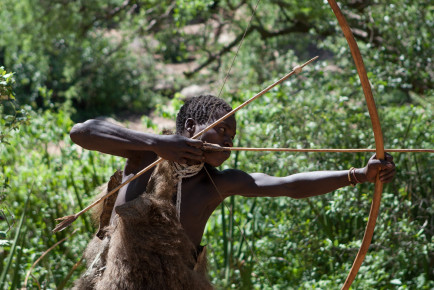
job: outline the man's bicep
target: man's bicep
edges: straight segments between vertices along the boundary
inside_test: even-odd
[[[287,196],[291,196],[294,190],[291,181],[291,177],[275,177],[262,173],[255,173],[249,174],[239,170],[231,170],[225,174],[228,174],[226,190],[225,189],[226,196],[239,195],[247,197],[266,197]]]

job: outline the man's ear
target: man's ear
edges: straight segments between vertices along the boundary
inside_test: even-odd
[[[188,137],[190,137],[194,136],[195,131],[196,127],[196,121],[194,119],[190,118],[188,118],[185,122],[184,126],[184,130],[187,134]]]

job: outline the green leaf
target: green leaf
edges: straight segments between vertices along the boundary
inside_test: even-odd
[[[390,281],[391,284],[396,285],[402,285],[402,284],[401,280],[397,279],[394,279]]]
[[[0,246],[4,247],[5,246],[9,246],[13,243],[10,242],[12,241],[6,240],[1,239],[0,242]]]

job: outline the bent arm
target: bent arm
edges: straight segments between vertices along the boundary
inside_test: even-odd
[[[95,150],[100,152],[127,158],[131,161],[145,160],[149,163],[158,156],[164,159],[186,164],[187,160],[200,161],[204,160],[203,152],[201,149],[203,141],[191,139],[180,135],[160,135],[131,130],[105,121],[97,120],[89,120],[85,122],[77,124],[71,129],[70,136],[73,142],[89,150]]]
[[[149,154],[153,152],[159,136],[154,134],[144,133],[132,130],[104,121],[92,119],[82,123],[75,124],[70,132],[70,137],[73,142],[88,150],[95,150],[104,153],[129,158],[137,151],[150,151]]]

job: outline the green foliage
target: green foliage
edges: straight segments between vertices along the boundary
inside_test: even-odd
[[[15,81],[13,77],[13,73],[7,73],[4,69],[4,67],[0,67],[0,99],[3,100],[11,100],[15,99],[14,95],[13,94],[13,87],[12,87]]]
[[[119,7],[124,1],[94,1],[90,2],[76,1],[1,1],[0,18],[9,20],[0,27],[0,59],[17,74],[17,95],[21,102],[37,107],[49,108],[52,103],[67,103],[80,111],[85,116],[97,114],[108,114],[121,110],[143,112],[154,105],[152,99],[154,95],[151,91],[155,81],[153,59],[146,55],[140,56],[132,52],[136,49],[131,43],[135,31],[112,30],[125,15],[125,11],[131,7]],[[40,91],[51,92],[46,95]]]
[[[432,34],[434,11],[428,2],[398,1],[375,1],[379,4],[371,7],[369,12],[372,16],[368,29],[378,29],[381,36],[387,45],[371,53],[371,59],[377,61],[387,61],[388,65],[381,68],[375,67],[374,73],[382,80],[381,87],[398,88],[403,91],[407,91],[411,90],[419,93],[423,93],[434,86],[432,75]],[[392,25],[395,29],[389,29]]]
[[[19,126],[24,123],[28,122],[28,108],[24,107],[19,107],[16,101],[14,96],[13,87],[15,80],[12,73],[8,73],[4,68],[5,67],[0,67],[0,148],[6,144],[7,144],[7,140],[13,130],[18,130]]]
[[[116,169],[121,169],[122,165],[118,158],[113,157],[82,150],[70,142],[68,133],[73,124],[68,114],[63,112],[55,113],[41,111],[31,113],[32,123],[21,126],[20,134],[14,134],[9,141],[11,145],[3,148],[0,153],[2,164],[0,172],[9,182],[6,194],[1,205],[2,213],[10,224],[16,224],[9,230],[9,226],[3,220],[0,224],[0,230],[6,234],[5,240],[10,240],[19,229],[15,217],[23,214],[26,196],[30,193],[29,200],[30,207],[27,211],[23,226],[26,230],[22,232],[19,242],[14,244],[16,248],[11,264],[6,273],[6,283],[11,283],[16,280],[17,289],[21,287],[25,276],[31,265],[41,254],[58,241],[70,234],[68,230],[55,234],[51,232],[56,224],[55,218],[67,215],[82,208],[92,200],[97,191],[97,187],[106,181]],[[78,233],[58,246],[39,262],[32,273],[44,287],[52,289],[61,284],[72,267],[80,258],[89,238],[95,230],[89,216],[85,215],[74,223],[74,227],[80,229]],[[2,245],[0,252],[1,260],[5,262],[12,250],[12,245]],[[84,267],[80,267],[73,275],[74,280]],[[34,281],[30,278],[28,286],[35,285]],[[4,263],[0,268],[0,272],[6,269]]]
[[[255,1],[124,1],[120,0],[106,1],[23,1],[1,1],[0,6],[0,18],[9,20],[0,27],[0,61],[17,73],[17,94],[21,102],[36,107],[50,108],[50,104],[66,104],[78,111],[74,118],[113,113],[122,110],[141,112],[151,109],[162,95],[171,97],[181,85],[188,84],[184,78],[167,79],[166,72],[160,70],[162,64],[190,62],[195,59],[199,64],[206,63],[209,70],[204,74],[212,81],[224,79],[227,58],[233,50],[228,49],[228,45],[235,47],[248,23]],[[433,14],[428,2],[400,1],[395,0],[343,4],[343,9],[360,42],[362,51],[373,74],[371,80],[380,93],[388,95],[393,102],[409,102],[411,90],[423,95],[432,89],[431,33],[433,26]],[[298,57],[305,58],[314,53],[328,58],[334,53],[337,67],[345,66],[349,60],[342,35],[328,6],[321,1],[304,2],[292,0],[261,2],[254,19],[245,46],[250,48],[243,58],[242,67],[235,67],[236,72],[230,83],[239,89],[238,76],[248,76],[251,82],[264,82],[276,73],[284,73],[288,68],[285,61],[289,50],[295,52]],[[204,73],[192,81],[203,82]],[[351,70],[344,68],[344,75]]]
[[[90,202],[98,189],[124,161],[118,158],[80,149],[69,140],[68,133],[75,119],[120,111],[143,112],[157,104],[155,114],[174,119],[184,97],[176,91],[187,84],[209,84],[213,93],[218,94],[231,62],[235,48],[226,49],[228,44],[242,34],[248,22],[255,1],[33,1],[0,1],[0,19],[9,19],[0,25],[0,62],[16,74],[0,69],[0,160],[0,210],[0,263],[1,281],[11,288],[21,288],[26,274],[33,262],[52,245],[69,235],[70,229],[52,235],[56,218],[74,213]],[[262,1],[252,23],[252,32],[246,37],[221,96],[235,106],[252,96],[300,63],[318,53],[320,60],[307,67],[301,75],[292,78],[237,113],[238,129],[235,146],[322,148],[373,148],[374,141],[359,82],[344,38],[329,7],[321,1]],[[218,289],[333,289],[341,286],[360,245],[373,189],[373,185],[359,185],[354,188],[344,188],[326,195],[304,200],[281,198],[231,198],[214,213],[207,226],[203,243],[208,244],[211,279]],[[430,148],[434,144],[433,117],[432,49],[433,13],[427,1],[348,1],[342,8],[355,32],[373,88],[385,137],[385,146],[391,148]],[[393,154],[398,171],[394,182],[385,186],[380,214],[371,248],[354,283],[354,289],[432,289],[433,217],[433,154],[398,154]],[[238,152],[223,166],[278,176],[313,170],[342,170],[366,164],[370,154],[272,153]],[[83,265],[73,272],[70,281],[65,281],[73,265],[78,261],[94,229],[88,214],[73,223],[78,233],[54,249],[31,272],[44,289],[53,289],[60,285],[70,286],[83,269]],[[188,62],[195,59],[194,66],[210,61],[204,70],[188,79],[177,75],[166,78],[164,64]],[[142,123],[153,130],[158,127],[147,117],[142,117]],[[173,97],[170,105],[165,104],[162,95]],[[34,110],[17,104],[14,96],[23,104],[32,105]],[[28,286],[33,289],[37,283],[31,279]],[[27,196],[29,205],[25,212]]]
[[[328,195],[302,200],[292,200],[285,198],[246,199],[241,197],[227,205],[234,213],[226,212],[231,218],[223,225],[222,214],[214,216],[207,228],[206,241],[214,250],[212,260],[214,282],[224,288],[252,288],[250,282],[256,289],[272,287],[285,289],[297,285],[302,288],[339,288],[343,283],[359,248],[373,190],[373,185],[360,185],[355,188],[345,188]],[[369,119],[364,103],[354,97],[346,97],[348,88],[330,86],[328,76],[310,71],[308,80],[301,77],[290,81],[237,113],[238,125],[237,146],[257,147],[348,148],[365,148],[374,145]],[[423,154],[394,154],[398,172],[394,183],[385,186],[380,215],[371,249],[353,286],[360,289],[401,287],[429,289],[432,285],[429,272],[421,269],[429,269],[429,250],[432,246],[432,228],[429,224],[432,214],[432,207],[419,204],[432,204],[432,156]],[[347,169],[353,166],[363,166],[370,156],[365,154],[273,153],[237,152],[228,167],[234,167],[237,162],[239,168],[248,172],[264,172],[271,175],[282,176],[304,171],[336,169]],[[429,148],[433,141],[432,123],[433,115],[432,106],[385,107],[382,120],[387,147],[418,148]],[[245,100],[252,96],[250,92],[236,97]],[[233,232],[228,231],[232,222],[238,225]],[[304,85],[310,89],[294,94]],[[225,273],[228,258],[230,274]],[[220,247],[228,248],[226,257]],[[252,251],[247,247],[247,242],[251,243]],[[226,247],[221,239],[229,241]],[[229,236],[224,238],[225,228]]]

